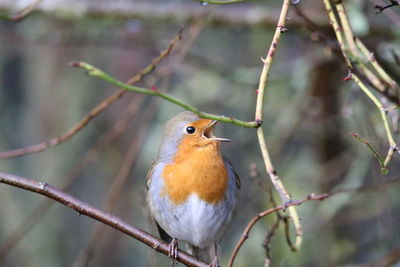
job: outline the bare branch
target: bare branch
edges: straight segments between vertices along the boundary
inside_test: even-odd
[[[0,159],[15,157],[32,153],[42,151],[68,140],[74,136],[94,118],[97,116],[108,107],[117,100],[123,96],[127,92],[123,89],[119,89],[113,94],[105,99],[99,104],[94,108],[76,124],[69,130],[65,133],[59,136],[38,144],[33,145],[21,148],[3,152],[0,152]],[[127,81],[127,84],[133,84],[141,80],[144,76],[148,74],[164,59],[169,55],[174,47],[181,39],[181,29],[177,36],[172,40],[167,48],[161,52],[159,56],[152,61],[149,65],[133,77]]]
[[[396,6],[400,6],[400,1],[396,0],[389,0],[390,2],[391,3],[384,6],[379,5],[375,5],[374,7],[376,10],[376,14],[378,14],[385,10],[386,9]]]
[[[70,170],[68,174],[60,180],[64,181],[60,189],[63,191],[68,191],[75,183],[78,179],[79,175],[84,169],[87,166],[95,161],[98,155],[98,152],[106,147],[126,130],[129,121],[136,112],[145,98],[139,98],[137,97],[132,99],[123,113],[110,129],[98,138],[96,144],[85,153]],[[9,252],[34,228],[36,224],[40,222],[54,202],[50,199],[43,199],[21,224],[17,225],[15,229],[8,237],[4,238],[3,243],[0,244],[0,263]]]
[[[29,191],[43,195],[56,201],[80,213],[103,223],[119,231],[128,235],[161,253],[168,255],[168,244],[152,235],[136,227],[130,225],[113,215],[100,210],[61,191],[47,184],[26,178],[7,173],[0,172],[0,183],[3,183]],[[197,266],[206,267],[208,265],[198,260],[189,254],[181,250],[178,250],[178,255],[177,260],[182,263],[191,266]]]
[[[240,249],[244,242],[248,239],[250,231],[251,231],[254,226],[259,220],[268,215],[274,213],[278,211],[283,210],[289,207],[301,205],[303,203],[308,201],[315,200],[321,201],[325,199],[329,196],[328,194],[314,195],[316,194],[311,194],[302,200],[296,201],[292,201],[289,203],[272,208],[262,212],[253,217],[246,227],[240,239],[236,245],[234,250],[233,251],[229,260],[228,267],[232,266],[237,255]]]
[[[255,121],[262,125],[262,118],[263,106],[265,90],[268,80],[271,64],[282,34],[288,31],[285,27],[290,4],[290,0],[284,0],[274,36],[265,59],[262,58],[263,66],[262,72],[260,76],[259,84],[257,92],[257,98],[255,116]],[[280,196],[284,203],[289,202],[291,198],[279,177],[272,163],[269,153],[268,147],[265,140],[263,129],[262,127],[258,127],[257,132],[259,143],[266,169],[272,183],[277,191],[279,192]],[[301,245],[302,235],[302,231],[300,221],[297,212],[293,207],[289,207],[289,212],[293,221],[296,232],[296,236],[295,247],[297,248]]]
[[[128,149],[121,164],[118,172],[113,181],[102,209],[108,212],[112,212],[121,194],[120,194],[126,183],[137,156],[147,132],[149,124],[152,121],[151,118],[155,113],[156,107],[153,100],[153,104],[149,105],[143,115],[140,131],[137,135],[133,137]],[[102,224],[96,222],[95,228],[90,237],[88,243],[73,264],[74,267],[83,266],[87,266],[95,251],[96,247],[103,236],[106,227]]]
[[[110,83],[114,85],[136,93],[150,95],[159,97],[169,102],[181,107],[194,113],[203,118],[205,118],[233,124],[244,127],[251,128],[256,128],[261,125],[261,121],[243,121],[232,117],[228,117],[223,115],[217,115],[204,112],[201,111],[195,107],[184,102],[176,98],[169,94],[159,91],[158,88],[153,88],[149,89],[141,87],[134,86],[127,84],[121,82],[111,76],[103,71],[85,62],[72,62],[70,65],[74,67],[78,67],[84,69],[88,75],[92,76],[97,77]]]

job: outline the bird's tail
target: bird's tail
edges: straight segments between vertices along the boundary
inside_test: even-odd
[[[198,259],[207,263],[210,263],[213,255],[211,255],[211,251],[210,247],[204,248],[200,248],[195,246],[189,245],[188,246],[188,252]]]

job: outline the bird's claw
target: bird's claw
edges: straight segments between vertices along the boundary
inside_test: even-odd
[[[173,238],[171,242],[168,247],[168,255],[171,260],[172,260],[173,264],[173,266],[178,257],[178,242],[176,238]]]

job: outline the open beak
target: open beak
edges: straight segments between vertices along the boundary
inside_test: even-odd
[[[214,134],[214,129],[218,121],[217,120],[213,120],[205,129],[203,133],[203,136],[211,140],[213,140],[221,142],[228,142],[232,141],[230,139],[215,137]]]

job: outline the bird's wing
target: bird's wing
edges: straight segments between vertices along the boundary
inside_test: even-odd
[[[159,225],[157,221],[153,218],[155,222],[161,239],[166,242],[168,243],[172,243],[171,242],[173,238]]]
[[[152,174],[153,174],[156,163],[154,160],[153,162],[152,162],[146,177],[146,191],[148,191],[151,181]]]
[[[155,223],[156,223],[157,229],[159,233],[161,239],[168,243],[170,243],[171,242],[173,238],[163,229],[155,219],[153,216],[151,216]],[[156,161],[153,161],[150,167],[146,177],[146,191],[148,191],[150,186],[151,181],[156,164]]]
[[[224,156],[224,160],[228,166],[232,171],[235,177],[235,182],[238,189],[240,189],[241,185],[240,177],[239,176],[235,170],[232,163],[225,157]]]

